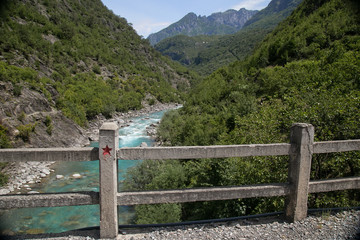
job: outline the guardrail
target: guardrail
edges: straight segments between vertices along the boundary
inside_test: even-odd
[[[311,160],[313,154],[352,151],[360,151],[360,140],[348,140],[321,142],[314,142],[314,127],[309,124],[297,123],[292,126],[290,136],[290,143],[262,144],[215,146],[176,147],[151,147],[119,148],[118,126],[114,123],[104,123],[100,129],[99,148],[66,148],[0,149],[0,162],[33,161],[90,161],[99,160],[100,170],[100,183],[99,192],[51,193],[46,194],[4,195],[0,196],[0,209],[35,207],[51,207],[100,204],[100,238],[116,238],[118,234],[118,226],[117,205],[128,205],[206,201],[261,197],[283,196],[287,198],[285,209],[286,217],[291,221],[301,220],[307,216],[307,201],[309,193],[354,189],[360,189],[360,177],[353,177],[337,179],[310,181]],[[228,187],[197,188],[193,189],[145,191],[135,192],[117,192],[117,169],[118,159],[188,159],[263,156],[279,156],[281,155],[289,155],[288,182]]]

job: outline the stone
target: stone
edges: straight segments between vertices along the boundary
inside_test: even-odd
[[[63,179],[65,177],[62,175],[56,175],[56,179]]]
[[[47,175],[51,173],[50,172],[48,169],[42,169],[41,172]]]
[[[83,177],[78,173],[76,173],[71,176],[76,179]]]
[[[0,189],[0,195],[4,195],[10,193],[10,190],[6,189]]]
[[[29,191],[28,194],[38,194],[40,192],[36,191]]]
[[[28,182],[33,180],[35,177],[34,175],[30,175],[26,177],[26,179]]]
[[[142,142],[140,145],[140,147],[148,147],[148,146],[146,142]]]

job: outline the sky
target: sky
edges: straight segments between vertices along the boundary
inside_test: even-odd
[[[118,16],[126,18],[128,22],[132,24],[133,28],[137,31],[137,33],[145,38],[147,38],[149,34],[157,32],[178,21],[188,13],[193,12],[198,15],[205,16],[211,15],[212,13],[221,12],[231,9],[239,10],[241,8],[245,8],[248,10],[260,10],[266,7],[271,0],[101,0],[106,7],[114,12]]]

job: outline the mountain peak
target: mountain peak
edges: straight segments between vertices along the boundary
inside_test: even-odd
[[[197,16],[195,13],[191,12],[185,15],[182,19],[166,28],[156,33],[149,35],[148,39],[153,46],[162,40],[173,36],[180,35],[194,36],[201,35],[218,35],[229,34],[234,33],[241,29],[244,25],[252,16],[259,11],[253,10],[247,10],[243,8],[239,10],[230,9],[224,12],[220,12],[214,13],[209,16]]]

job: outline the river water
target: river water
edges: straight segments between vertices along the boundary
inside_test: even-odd
[[[99,205],[91,206],[79,206],[63,207],[41,208],[30,208],[16,209],[3,212],[0,215],[0,232],[4,231],[8,233],[26,234],[43,233],[57,233],[75,229],[95,226],[99,226]],[[33,190],[41,193],[64,192],[89,191],[99,191],[99,161],[94,161],[90,162],[65,162],[54,165],[54,172],[40,184],[32,186]],[[166,110],[163,111],[154,113],[135,118],[133,120],[128,127],[121,128],[119,131],[119,143],[120,147],[134,147],[139,146],[142,142],[146,142],[150,147],[154,142],[146,133],[146,128],[152,124],[160,121]],[[130,224],[134,214],[132,207],[118,206],[119,224]],[[129,160],[119,161],[118,178],[120,187],[127,169],[137,164],[139,161]],[[80,174],[82,178],[74,178],[73,174]],[[63,175],[63,179],[57,179],[55,175]]]

